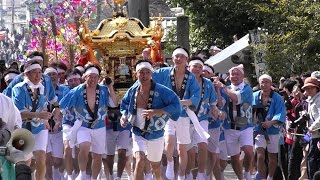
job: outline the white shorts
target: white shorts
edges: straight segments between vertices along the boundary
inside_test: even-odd
[[[126,156],[130,156],[134,153],[132,151],[133,145],[132,138],[130,137],[128,148],[126,152]]]
[[[45,130],[41,130],[38,134],[33,134],[33,136],[35,140],[35,144],[33,150],[33,151],[37,151],[41,150],[46,152],[48,140],[48,131],[46,128]]]
[[[280,136],[279,134],[275,135],[269,135],[270,142],[268,145],[265,139],[264,135],[258,134],[255,139],[255,149],[256,149],[260,147],[264,148],[265,150],[266,148],[269,153],[278,153],[279,145],[279,140]]]
[[[219,150],[220,144],[219,140],[220,138],[220,127],[217,128],[209,129],[209,132],[208,132],[210,136],[208,140],[208,151],[212,153],[217,153],[217,154],[221,151]]]
[[[67,124],[63,124],[62,127],[63,137],[62,135],[63,141],[70,140],[68,139],[67,138],[67,134],[63,132],[63,129],[64,130],[71,129],[69,128],[73,127]]]
[[[81,127],[78,129],[77,136],[77,143],[80,144],[84,142],[89,142],[91,143],[91,147],[90,152],[92,152],[98,154],[104,154],[105,152],[106,135],[106,131],[105,127],[104,127],[97,129],[91,129],[83,127]]]
[[[190,144],[191,142],[190,133],[189,128],[190,130],[190,118],[188,117],[178,117],[180,118],[176,121],[169,119],[164,129],[165,129],[165,136],[168,135],[173,135],[177,137],[177,143],[180,144]]]
[[[195,129],[193,124],[190,124],[190,129],[191,143],[189,144],[187,149],[189,150],[193,147],[198,147],[196,146],[200,143],[204,143],[208,144],[208,140],[206,139],[201,138],[200,136]],[[208,121],[204,121],[206,120],[199,122],[201,127],[205,130],[204,131],[208,133]]]
[[[228,160],[228,156],[226,143],[224,139],[223,141],[220,141],[219,144],[219,159],[227,161]]]
[[[227,147],[228,154],[229,156],[233,156],[239,154],[240,152],[240,147],[242,147],[246,145],[253,146],[253,128],[251,127],[248,128],[241,131],[239,130],[230,129],[224,130],[226,143]]]
[[[151,140],[147,140],[140,136],[136,136],[135,134],[132,135],[133,145],[133,153],[140,152],[138,151],[144,152],[148,160],[152,162],[160,162],[162,158],[164,147],[164,137],[161,137],[157,139]]]
[[[115,155],[116,148],[117,149],[123,149],[128,150],[130,142],[130,131],[128,130],[118,131],[114,131],[111,129],[110,129],[106,131],[106,155]]]
[[[47,153],[50,153],[51,151],[52,156],[58,158],[63,158],[63,149],[64,149],[62,137],[62,132],[57,132],[59,133],[49,133],[48,136]]]

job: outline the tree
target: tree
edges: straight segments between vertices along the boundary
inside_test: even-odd
[[[236,34],[241,37],[250,31],[259,27],[265,30],[267,40],[267,51],[265,56],[270,74],[277,78],[286,74],[299,74],[306,71],[319,69],[320,55],[320,12],[319,14],[320,4],[318,1],[303,0],[293,0],[291,1],[283,0],[201,0],[197,1],[189,0],[171,0],[169,5],[174,6],[178,4],[185,9],[191,20],[191,32],[190,36],[192,49],[208,47],[216,41],[220,41],[219,46],[226,47],[232,43],[232,36]]]

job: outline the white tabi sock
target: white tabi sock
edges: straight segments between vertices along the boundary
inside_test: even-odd
[[[270,177],[268,174],[267,180],[273,180],[273,177]]]
[[[80,171],[79,175],[77,176],[75,180],[82,180],[86,179],[86,172],[84,171]]]
[[[194,174],[190,173],[186,175],[186,180],[193,180],[193,175]]]
[[[166,176],[169,180],[173,180],[175,176],[174,173],[174,162],[173,161],[169,162],[171,161],[167,161]]]
[[[145,176],[145,180],[152,180],[152,173],[146,173]]]
[[[251,173],[249,172],[244,172],[244,178],[247,180],[251,180]]]
[[[178,180],[185,180],[185,176],[178,176]]]
[[[198,173],[197,175],[197,179],[200,180],[205,180],[205,175],[204,177],[205,173]]]

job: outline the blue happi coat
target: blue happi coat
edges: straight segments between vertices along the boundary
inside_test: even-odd
[[[82,84],[78,86],[69,91],[69,92],[60,102],[60,107],[63,114],[66,118],[71,119],[78,119],[82,121],[82,127],[85,127],[90,128],[90,124],[93,120],[88,111],[85,104],[84,94],[85,88],[84,89],[85,84]],[[97,118],[97,122],[92,128],[92,129],[96,129],[100,128],[105,127],[105,121],[109,104],[109,92],[107,87],[106,86],[98,85],[100,94],[99,101]],[[75,118],[71,117],[67,117],[69,116],[73,116],[72,112],[73,110],[75,114]]]
[[[210,114],[211,106],[212,105],[216,105],[217,101],[217,96],[216,92],[212,83],[209,79],[205,78],[202,78],[203,82],[200,92],[201,92],[201,96],[200,96],[202,99],[203,89],[202,89],[204,86],[204,95],[202,101],[200,101],[201,103],[198,114],[197,115],[199,121],[204,121],[202,120],[208,121],[208,118],[211,118]]]
[[[239,111],[240,109],[240,112],[236,112],[240,114],[239,118],[240,117],[243,117],[247,119],[247,122],[245,126],[240,128],[241,131],[248,128],[249,127],[253,127],[252,120],[252,109],[253,93],[252,89],[249,85],[242,82],[240,85],[236,86],[231,85],[226,88],[232,89],[234,90],[237,96],[238,100],[237,106],[240,106]],[[231,99],[229,97],[229,102],[227,102],[228,110],[228,118],[224,121],[223,126],[226,129],[231,129],[232,125],[231,124],[231,113],[233,113],[230,108],[229,103]]]
[[[44,89],[44,96],[46,97],[46,101],[50,103],[51,104],[55,103],[58,100],[56,95],[55,94],[54,87],[50,77],[46,75],[43,74],[41,80],[42,85],[43,83]],[[21,73],[21,74],[17,76],[13,79],[5,90],[4,93],[6,96],[11,97],[12,95],[12,90],[15,85],[19,83],[24,81],[25,78],[23,73]]]
[[[261,119],[260,122],[257,123],[254,130],[258,132],[261,131],[261,121],[275,121],[279,121],[279,124],[271,126],[271,127],[267,129],[267,133],[271,135],[274,135],[279,134],[281,124],[285,123],[286,117],[286,110],[285,105],[283,99],[277,92],[273,92],[270,105],[267,112],[266,117],[264,120]],[[263,104],[262,106],[261,94],[262,96],[261,90],[254,92],[253,97],[253,107],[256,108],[264,108]]]
[[[151,117],[149,126],[147,130],[150,131],[143,134],[141,134],[141,130],[134,126],[132,131],[135,135],[143,137],[148,140],[156,139],[160,137],[163,137],[164,133],[164,129],[165,125],[169,118],[175,121],[178,119],[181,113],[181,107],[179,99],[175,93],[171,90],[162,85],[156,83],[155,86],[153,99],[151,109],[162,109],[167,113],[159,117],[155,116]],[[129,88],[122,100],[120,108],[122,114],[126,116],[128,119],[135,118],[134,110],[134,106],[136,102],[135,94],[139,86],[139,82],[137,80],[136,84]]]
[[[192,101],[192,106],[190,106],[191,110],[196,110],[200,101],[200,88],[199,84],[196,79],[193,73],[190,72],[187,80],[185,92],[182,99],[187,99]],[[161,84],[165,86],[170,89],[173,89],[171,79],[171,73],[173,72],[174,68],[172,67],[164,67],[166,68],[161,68],[157,70],[153,73],[152,79],[156,82]],[[185,108],[184,106],[180,116],[183,117],[188,117],[188,116],[185,110],[186,106]]]
[[[31,112],[32,108],[32,100],[29,93],[28,88],[28,84],[24,81],[15,85],[12,89],[12,97],[11,97],[14,103],[21,113],[22,112]],[[47,102],[43,88],[42,90],[39,90],[38,101],[39,102],[36,109],[36,112],[40,112],[44,111],[47,107]],[[38,118],[33,118],[31,124],[31,131],[33,134],[37,134],[41,131],[45,129],[46,129],[44,125],[40,119]],[[23,121],[22,127],[26,129],[26,121]]]

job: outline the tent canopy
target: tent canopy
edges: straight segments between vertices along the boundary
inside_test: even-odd
[[[243,37],[214,56],[212,56],[205,62],[208,64],[212,65],[214,68],[216,72],[222,73],[226,73],[232,67],[237,66],[231,60],[231,56],[235,54],[236,54],[240,57],[242,53],[242,50],[246,49],[249,45],[249,34],[248,34]]]

